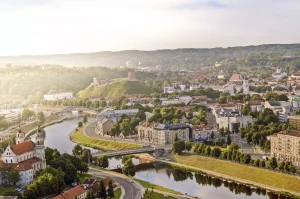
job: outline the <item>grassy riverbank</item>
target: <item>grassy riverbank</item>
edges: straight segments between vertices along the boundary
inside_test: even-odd
[[[180,192],[170,189],[154,184],[153,184],[149,182],[138,179],[135,178],[134,180],[140,183],[144,188],[148,188],[150,191],[152,188],[159,191],[167,192],[173,194],[181,194]]]
[[[173,160],[177,163],[183,164],[189,166],[195,167],[201,169],[210,171],[234,177],[243,180],[247,180],[266,185],[279,188],[280,189],[284,189],[289,191],[294,192],[300,193],[300,179],[295,176],[279,173],[268,170],[263,169],[249,166],[240,164],[218,159],[196,155],[187,155],[181,156],[175,155]]]
[[[142,145],[133,144],[122,142],[117,142],[113,141],[96,139],[85,136],[82,132],[83,130],[82,128],[78,128],[77,132],[75,129],[70,136],[72,140],[73,141],[80,144],[91,147],[106,151],[109,150],[119,150],[133,148],[140,148],[141,146]]]

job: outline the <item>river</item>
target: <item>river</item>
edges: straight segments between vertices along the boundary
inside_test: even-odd
[[[152,163],[150,164],[138,165],[136,175],[133,177],[146,181],[187,194],[196,197],[204,199],[246,199],[250,198],[253,199],[276,198],[274,197],[269,197],[266,191],[235,183],[232,183],[208,176],[171,168],[163,163]],[[51,148],[56,148],[61,152],[72,153],[72,149],[76,144],[69,140],[69,136],[70,132],[77,127],[78,123],[83,118],[77,118],[70,120],[66,120],[60,123],[45,127],[46,136],[45,145]],[[122,165],[120,157],[109,158],[109,169],[115,169],[118,165]],[[134,160],[135,165],[139,164],[139,160],[135,159]]]

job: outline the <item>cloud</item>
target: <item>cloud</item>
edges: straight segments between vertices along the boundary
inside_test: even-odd
[[[220,2],[221,1],[215,0],[187,0],[175,6],[175,8],[180,9],[189,9],[193,10],[207,8],[224,8],[228,7],[228,5]]]

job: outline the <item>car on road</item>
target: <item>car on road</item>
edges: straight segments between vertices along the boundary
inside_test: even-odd
[[[17,192],[21,192],[23,190],[20,188],[16,188],[15,191]]]

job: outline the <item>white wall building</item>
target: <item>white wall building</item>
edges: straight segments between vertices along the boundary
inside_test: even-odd
[[[45,94],[44,96],[44,100],[59,100],[68,99],[72,99],[73,97],[73,93],[71,92],[67,92],[65,93],[48,94]]]
[[[45,169],[46,167],[45,151],[44,142],[44,134],[39,127],[35,136],[35,142],[31,141],[25,141],[25,134],[19,130],[16,135],[16,143],[18,144],[8,146],[2,155],[0,165],[11,166],[19,171],[21,176],[21,180],[19,183],[22,187],[30,183],[34,180],[34,174],[41,169]],[[5,184],[6,182],[1,181],[2,184]]]

